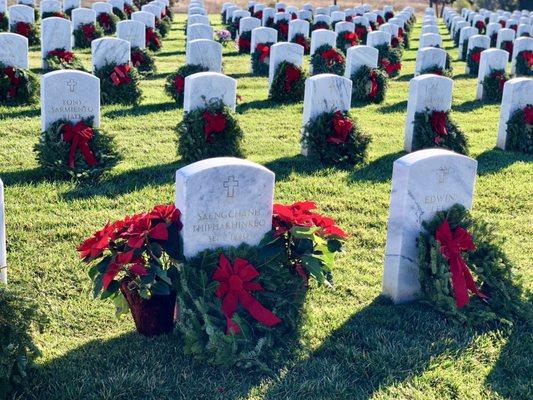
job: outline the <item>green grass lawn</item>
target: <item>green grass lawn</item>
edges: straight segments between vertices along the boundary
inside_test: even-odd
[[[101,181],[82,188],[68,182],[51,182],[37,165],[33,149],[40,132],[40,107],[0,108],[0,176],[5,185],[10,285],[26,286],[51,319],[47,329],[36,337],[43,354],[25,392],[15,397],[27,399],[465,399],[533,399],[533,330],[527,324],[507,330],[475,330],[457,325],[419,304],[394,306],[380,296],[393,161],[403,155],[403,135],[409,81],[413,76],[416,50],[405,51],[401,76],[392,81],[384,104],[353,108],[352,115],[372,138],[368,163],[350,172],[322,168],[298,155],[303,104],[280,106],[268,102],[267,79],[249,76],[249,56],[239,55],[231,45],[224,49],[224,73],[238,79],[238,94],[243,97],[236,114],[245,135],[244,146],[248,159],[266,166],[276,173],[275,201],[285,203],[306,199],[317,201],[321,211],[334,217],[352,235],[338,260],[334,288],[310,290],[305,303],[306,317],[298,336],[303,347],[276,365],[271,375],[258,375],[234,368],[215,368],[197,363],[181,353],[177,337],[144,338],[135,333],[131,317],[116,321],[112,303],[92,301],[86,267],[79,262],[75,249],[78,243],[108,221],[164,203],[174,202],[174,171],[183,165],[176,155],[176,126],[183,114],[163,92],[165,76],[184,63],[184,16],[179,14],[157,60],[158,74],[142,81],[144,99],[139,107],[103,106],[101,128],[114,136],[125,159]],[[464,62],[455,62],[453,116],[470,140],[471,156],[479,161],[473,214],[494,223],[506,239],[505,250],[516,265],[517,279],[532,289],[533,179],[532,156],[495,150],[500,105],[485,105],[475,100],[475,79],[464,75]],[[444,45],[456,60],[457,52],[443,26]],[[31,67],[40,67],[39,50],[31,49]],[[412,34],[412,48],[418,48],[419,22]],[[87,68],[91,65],[88,51],[81,54]],[[211,21],[219,29],[221,20],[216,14]]]

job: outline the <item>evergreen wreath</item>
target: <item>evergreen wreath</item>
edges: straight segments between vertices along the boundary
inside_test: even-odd
[[[184,97],[185,78],[190,75],[201,72],[205,72],[209,70],[202,65],[196,64],[187,64],[182,66],[175,72],[169,75],[166,80],[165,87],[165,91],[168,95],[174,99],[179,107],[183,107]]]
[[[228,25],[228,31],[229,31],[231,35],[231,39],[234,40],[236,39],[239,29],[239,27],[240,21],[242,17],[236,17],[238,18],[234,18],[232,22]]]
[[[346,55],[348,48],[349,48],[358,44],[358,37],[356,33],[349,31],[342,31],[344,32],[339,32],[337,35],[336,43],[336,47],[342,51],[344,55]]]
[[[330,73],[340,75],[344,75],[345,63],[345,58],[343,54],[328,44],[319,46],[311,57],[311,62],[313,75],[325,73]]]
[[[149,27],[146,27],[146,47],[153,52],[157,52],[161,49],[162,45],[161,36],[157,30],[156,32],[153,28]]]
[[[286,61],[284,61],[277,67],[269,92],[269,99],[281,103],[292,103],[301,101],[303,99],[305,87],[305,74],[301,67]]]
[[[64,14],[70,19],[72,19],[72,11],[77,7],[71,7],[69,8],[64,10]]]
[[[240,127],[231,110],[220,100],[209,102],[205,108],[200,108],[185,113],[183,120],[179,123],[177,128],[179,145],[178,152],[184,162],[190,163],[209,158],[218,157],[231,157],[244,158],[242,146],[242,142],[244,135]]]
[[[507,135],[506,150],[517,151],[533,154],[533,104],[528,104],[525,108],[514,111],[507,122]]]
[[[379,53],[378,58],[378,66],[387,73],[389,77],[394,77],[398,76],[401,69],[401,53],[398,49],[394,49],[389,45],[387,43],[375,46]]]
[[[310,276],[320,285],[331,285],[334,253],[340,251],[346,234],[335,225],[335,221],[314,212],[315,203],[305,201],[286,206],[275,203],[273,213],[273,229],[267,233],[259,245],[254,247],[244,245],[222,249],[208,250],[185,262],[178,277],[178,305],[181,313],[175,329],[182,335],[184,352],[203,362],[216,365],[235,365],[242,368],[268,370],[267,360],[275,360],[289,351],[303,315],[302,308]]]
[[[171,22],[167,17],[163,18],[156,19],[156,28],[160,34],[163,38],[167,37],[170,31],[171,27]]]
[[[475,25],[474,27],[478,29],[478,34],[483,35],[485,35],[486,31],[486,26],[484,21],[480,20],[478,20]]]
[[[0,105],[26,105],[36,102],[39,89],[39,82],[37,76],[29,70],[22,69],[5,65],[0,62]]]
[[[449,71],[444,68],[441,67],[436,64],[433,65],[425,68],[424,68],[420,71],[420,75],[427,74],[433,74],[441,76],[452,77],[452,75]]]
[[[50,125],[48,129],[42,133],[34,148],[40,165],[57,179],[72,179],[78,181],[84,181],[97,178],[117,164],[120,158],[112,138],[93,127],[93,118],[86,118],[77,123],[73,123],[65,119],[59,120]]]
[[[132,64],[137,70],[141,75],[146,76],[151,75],[155,73],[157,69],[155,64],[155,60],[152,54],[149,50],[137,47],[131,47],[131,60]]]
[[[429,148],[444,148],[461,154],[468,155],[468,144],[467,137],[451,119],[449,116],[449,111],[433,111],[427,110],[424,112],[419,112],[415,113],[413,125],[413,134],[412,151]]]
[[[391,44],[390,46],[394,49],[398,50],[400,52],[400,56],[403,52],[403,43],[400,39],[400,38],[396,36],[392,36],[391,39]]]
[[[518,53],[515,62],[515,72],[516,76],[533,76],[533,50],[525,50]]]
[[[506,41],[502,41],[500,44],[500,49],[507,51],[509,55],[509,59],[508,57],[509,62],[512,61],[513,47],[513,42],[512,40],[508,40]]]
[[[38,45],[40,42],[39,37],[39,33],[36,24],[19,21],[15,23],[11,24],[10,31],[17,34],[21,35],[27,38],[30,46],[34,45]]]
[[[103,29],[97,24],[90,23],[86,24],[81,24],[73,31],[74,41],[74,46],[77,48],[91,48],[91,42],[96,39],[101,38],[104,34]]]
[[[0,12],[0,32],[4,32],[8,31],[9,27],[9,20],[6,13],[4,13]]]
[[[102,29],[105,35],[111,35],[115,34],[116,30],[116,26],[119,21],[117,17],[113,14],[105,13],[107,12],[103,12],[99,14],[98,14],[96,18],[96,20],[98,24]]]
[[[136,69],[132,68],[131,64],[125,64],[119,65],[115,63],[110,63],[94,71],[94,75],[100,79],[100,87],[102,104],[115,104],[138,105],[142,98],[142,93],[140,87],[140,76]]]
[[[258,43],[251,57],[252,69],[252,74],[258,76],[268,76],[269,70],[270,54],[270,50],[271,46],[275,44],[274,42],[267,42],[265,43]]]
[[[128,19],[128,17],[124,11],[117,7],[113,7],[112,11],[115,16],[121,21]]]
[[[75,54],[70,51],[67,51],[63,48],[59,48],[48,52],[44,59],[45,63],[47,67],[46,70],[51,71],[66,69],[71,69],[84,71],[85,69],[79,58]]]
[[[445,67],[444,75],[451,78],[453,75],[453,68],[452,64],[451,57],[448,52],[446,52]]]
[[[460,35],[460,31],[458,31],[460,30],[456,31],[453,37],[454,46],[457,47],[459,46]]]
[[[273,24],[273,28],[278,32],[278,42],[282,42],[288,40],[289,21],[285,20],[286,19],[282,19],[280,20],[279,20]]]
[[[172,8],[174,6],[166,6],[165,9],[165,15],[169,22],[172,23],[174,20],[174,12]]]
[[[133,4],[124,3],[124,12],[127,18],[125,19],[131,19],[131,14],[134,12],[138,11],[137,7]]]
[[[512,264],[502,249],[502,240],[494,233],[494,227],[482,221],[477,220],[461,205],[455,204],[450,209],[438,212],[434,218],[422,223],[423,230],[418,239],[419,265],[419,274],[421,286],[421,300],[460,323],[466,323],[471,326],[493,324],[511,324],[513,320],[523,319],[525,315],[520,306],[522,288],[512,282],[513,278]],[[471,298],[469,292],[475,294]]]
[[[348,112],[338,111],[328,111],[320,114],[313,118],[304,126],[301,141],[303,147],[307,149],[307,153],[309,157],[318,159],[324,165],[331,165],[343,168],[351,168],[356,165],[365,161],[367,156],[367,149],[370,142],[370,137],[363,133],[357,125],[351,118]]]
[[[365,25],[358,23],[354,25],[356,26],[354,31],[357,37],[359,45],[360,44],[366,44],[369,31]]]
[[[384,13],[384,18],[386,22],[387,20],[387,22],[392,18],[394,17],[394,13],[392,11],[388,11]]]
[[[302,33],[297,33],[292,37],[291,42],[294,43],[301,45],[304,49],[304,54],[307,55],[310,53],[310,39],[307,37]]]
[[[465,61],[466,61],[466,59],[468,51],[468,40],[464,40],[462,46],[462,53],[459,54],[463,56],[458,59]]]
[[[384,100],[388,85],[388,77],[385,72],[377,68],[371,68],[365,65],[363,65],[353,73],[350,79],[352,80],[352,101],[358,101],[380,104]]]
[[[499,69],[497,70],[491,70],[490,74],[484,77],[482,82],[483,90],[483,100],[489,102],[501,102],[502,98],[504,85],[506,81],[510,79],[509,75],[503,70]]]
[[[248,54],[250,53],[251,43],[251,31],[243,31],[239,36],[237,44],[238,44],[238,48],[239,54]]]
[[[490,37],[490,47],[496,47],[497,43],[497,35],[498,35],[497,31],[493,33],[492,33]]]
[[[480,60],[481,56],[481,52],[485,50],[486,49],[478,46],[475,46],[468,52],[466,62],[469,68],[469,75],[472,75],[477,76],[478,73]]]
[[[321,29],[331,30],[331,26],[325,21],[318,21],[312,25],[311,30],[312,31],[316,30]]]
[[[47,18],[54,17],[69,19],[64,12],[58,11],[54,11],[56,12],[43,12],[42,17],[43,20]]]
[[[401,43],[401,47],[407,49],[411,48],[410,47],[410,35],[405,31],[401,28],[399,28],[399,31],[398,36]]]

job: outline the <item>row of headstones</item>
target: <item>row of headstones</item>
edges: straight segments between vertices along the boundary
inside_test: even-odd
[[[44,0],[39,4],[40,15],[42,16],[46,13],[58,13],[63,12],[81,7],[81,0],[63,0],[62,2],[58,0]],[[7,5],[7,0],[0,0],[0,13],[8,13],[14,21],[18,21],[17,17],[21,14],[18,10],[22,10],[24,18],[27,14],[26,8],[18,6],[25,6],[34,9],[36,8],[36,4],[35,0],[17,0],[17,4],[8,8]],[[133,0],[108,0],[107,3],[103,2],[98,2],[93,4],[92,7],[96,12],[106,12],[110,13],[108,5],[112,8],[117,8],[124,12],[125,3],[133,7]],[[21,22],[35,22],[33,19],[32,21],[25,19]]]

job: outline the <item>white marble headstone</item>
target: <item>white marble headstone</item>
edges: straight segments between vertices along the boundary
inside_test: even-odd
[[[0,13],[4,13],[4,15],[7,11],[7,0],[0,0]]]
[[[117,37],[130,43],[131,48],[136,48],[145,49],[146,45],[146,29],[145,24],[139,21],[131,20],[127,20],[125,21],[120,21],[117,25]]]
[[[41,78],[41,121],[42,131],[48,130],[49,125],[60,119],[66,119],[74,123],[78,122],[85,118],[94,117],[94,126],[99,128],[100,120],[100,80],[93,75],[85,72],[72,70],[60,70],[45,74]]]
[[[8,66],[25,69],[29,69],[28,43],[28,39],[24,36],[13,33],[0,33],[0,63]]]
[[[501,70],[505,71],[507,66],[509,55],[507,51],[498,49],[487,49],[482,52],[481,55],[479,67],[478,72],[477,82],[476,99],[480,100],[483,99],[483,85],[482,83],[486,76],[490,75],[492,71],[497,70]]]
[[[219,43],[212,40],[201,39],[190,41],[187,43],[186,56],[186,64],[197,64],[206,67],[211,72],[222,72],[222,45]]]
[[[188,17],[187,24],[189,26],[195,24],[201,24],[210,25],[210,21],[208,17],[203,15],[192,15]]]
[[[124,11],[125,0],[108,0],[109,4],[114,8],[116,8],[122,11]]]
[[[60,1],[54,0],[45,0],[41,2],[40,7],[40,13],[41,17],[45,12],[61,12],[62,10],[62,5]]]
[[[501,46],[502,42],[507,41],[512,41],[515,39],[516,33],[514,30],[506,28],[498,30],[496,47],[499,49]]]
[[[344,21],[342,22],[338,22],[335,26],[335,31],[338,35],[339,34],[346,32],[354,32],[355,30],[355,24],[352,22],[348,22]]]
[[[300,34],[304,35],[304,37],[309,38],[309,35],[310,25],[308,21],[300,19],[298,19],[290,21],[289,25],[288,38],[290,42],[293,39],[295,35]]]
[[[423,112],[427,110],[432,111],[447,111],[451,108],[453,80],[449,78],[432,74],[424,74],[411,79],[409,87],[409,92],[405,130],[404,150],[408,152],[412,152],[413,132],[415,112]]]
[[[304,52],[304,48],[300,44],[285,42],[280,42],[270,47],[269,79],[269,86],[271,85],[278,67],[282,62],[286,61],[300,67],[302,66]]]
[[[265,28],[267,26],[269,19],[274,18],[275,13],[276,13],[274,8],[268,7],[266,7],[263,11],[262,20],[262,24]]]
[[[4,191],[4,186],[2,181],[0,178],[0,283],[7,284],[7,257],[5,225],[5,214]]]
[[[313,31],[311,35],[311,47],[310,54],[312,55],[315,53],[316,49],[323,45],[328,45],[334,48],[336,47],[336,43],[337,35],[336,33],[330,30],[323,29],[319,29]]]
[[[113,14],[112,13],[112,5],[108,3],[102,2],[97,2],[92,4],[92,9],[96,12],[97,16],[103,13]]]
[[[425,69],[435,66],[444,70],[445,68],[447,54],[446,51],[440,48],[432,47],[426,47],[419,49],[416,56],[415,71],[415,76],[418,76]]]
[[[181,231],[185,257],[189,258],[206,249],[235,246],[245,243],[249,245],[257,245],[272,227],[272,212],[275,174],[262,166],[247,160],[225,157],[202,160],[179,169],[176,173],[176,206],[182,213],[181,220],[183,227]]]
[[[50,51],[58,49],[63,49],[66,51],[72,51],[71,29],[71,21],[64,18],[56,17],[50,17],[52,18],[47,18],[42,21],[41,32],[41,41],[42,67],[47,69],[45,58]]]
[[[468,55],[472,49],[476,47],[480,47],[484,49],[486,49],[490,48],[490,39],[488,36],[484,35],[474,35],[470,37],[469,36],[468,42],[467,51],[465,56],[468,57]],[[468,74],[470,73],[470,69],[468,65],[468,63],[466,63],[465,69],[465,73]]]
[[[93,72],[98,69],[110,64],[115,64],[119,65],[128,64],[131,59],[131,49],[130,44],[128,41],[116,38],[101,38],[92,41],[91,45]]]
[[[425,25],[422,27],[421,34],[431,33],[438,34],[440,33],[438,26],[434,25]]]
[[[531,37],[519,37],[521,38],[517,38],[514,42],[512,60],[512,66],[511,73],[514,74],[516,73],[516,59],[519,53],[526,50],[533,51],[533,38]]]
[[[367,36],[367,43],[365,43],[369,46],[374,47],[384,44],[390,45],[391,43],[392,36],[388,32],[380,31],[372,31],[374,32],[369,32]]]
[[[463,27],[465,28],[461,28],[459,38],[459,47],[458,49],[459,53],[459,57],[462,61],[466,58],[467,54],[463,54],[463,49],[464,45],[463,44],[466,40],[467,44],[469,39],[472,36],[477,35],[478,31],[477,28],[471,27]]]
[[[276,29],[264,27],[259,27],[261,28],[256,28],[252,30],[251,41],[251,53],[253,53],[259,43],[277,43],[277,36],[278,34]]]
[[[202,72],[190,75],[185,78],[184,103],[184,112],[193,111],[198,108],[205,108],[206,105],[215,100],[221,100],[227,106],[234,111],[236,106],[236,95],[237,81],[231,77],[215,72]]]
[[[258,18],[250,17],[243,17],[239,22],[239,34],[250,31],[261,26],[261,22]]]
[[[11,26],[19,22],[31,23],[32,25],[35,21],[34,9],[26,5],[14,5],[9,7],[9,21]]]
[[[440,34],[428,33],[424,34],[420,37],[419,48],[430,47],[442,47],[442,38]]]
[[[456,203],[471,209],[477,169],[477,160],[443,149],[425,149],[406,155],[395,161],[393,165],[392,186],[389,215],[387,227],[387,235],[383,281],[383,294],[391,298],[395,304],[415,300],[420,291],[417,239],[422,229],[422,222],[432,219],[436,212],[447,209]]]
[[[507,122],[516,110],[525,108],[528,105],[533,105],[533,79],[524,77],[520,77],[511,79],[505,83],[500,111],[500,115],[497,142],[497,147],[505,150],[507,143]]]
[[[137,21],[144,23],[147,28],[150,28],[155,29],[155,15],[151,13],[143,11],[132,12],[131,18],[132,20]]]
[[[78,29],[80,25],[85,24],[96,24],[96,12],[91,9],[81,8],[77,8],[72,11],[72,30]]]
[[[349,79],[361,66],[366,66],[370,68],[377,68],[379,52],[376,48],[364,45],[359,45],[351,47],[347,50],[346,61],[346,66],[344,76]]]
[[[213,33],[214,35],[213,29],[210,25],[200,24],[195,24],[187,26],[187,40],[189,41],[201,39],[213,40]]]

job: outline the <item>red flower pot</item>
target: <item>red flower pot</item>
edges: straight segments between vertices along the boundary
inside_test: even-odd
[[[129,288],[130,279],[126,278],[121,281],[120,289],[127,301],[136,326],[137,332],[146,336],[154,336],[163,334],[167,334],[173,331],[175,321],[177,317],[176,292],[173,292],[169,295],[154,295],[149,299],[145,299],[140,296],[137,290]]]

